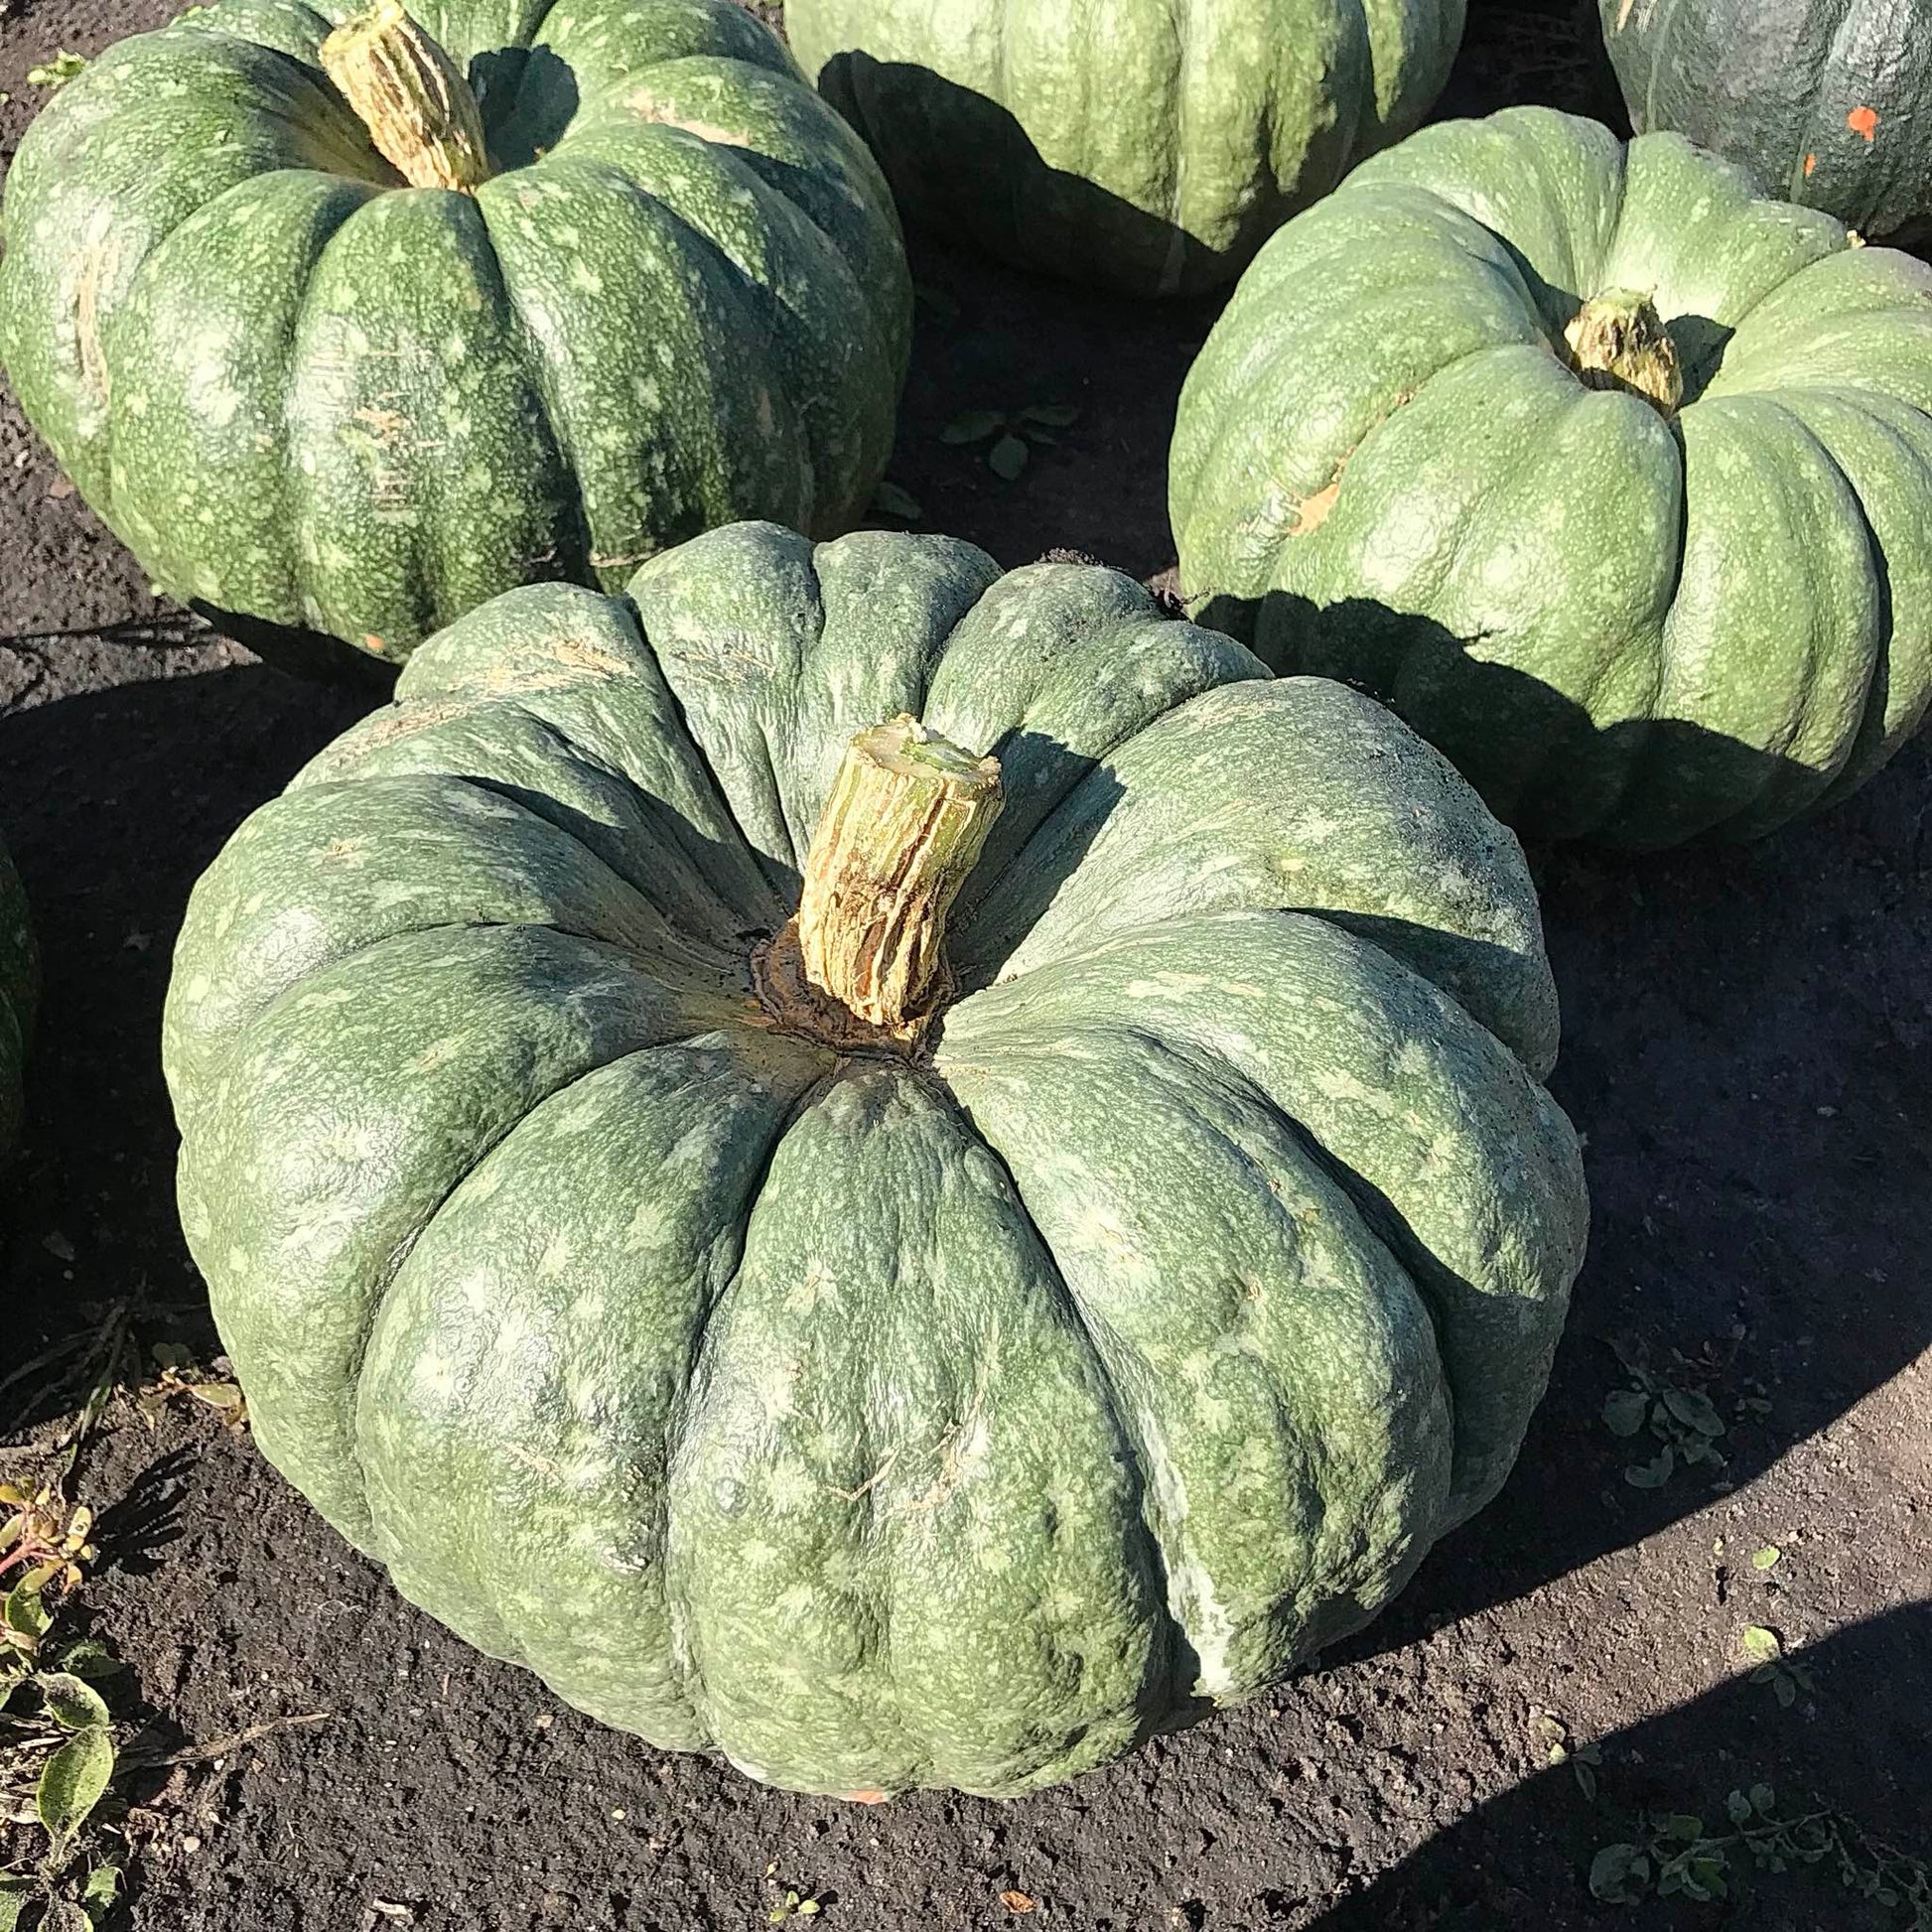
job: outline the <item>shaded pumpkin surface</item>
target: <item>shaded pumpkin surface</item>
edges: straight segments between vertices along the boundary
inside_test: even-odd
[[[1806,0],[1598,0],[1605,42],[1637,131],[1674,131],[1749,169],[1764,191],[1836,215],[1869,238],[1921,244],[1932,235],[1932,20],[1911,0],[1842,0],[1827,6]]]
[[[283,0],[219,0],[109,50],[53,99],[24,137],[8,178],[0,274],[0,356],[28,414],[90,503],[170,595],[279,625],[325,631],[390,660],[479,602],[531,579],[564,578],[618,589],[644,557],[722,522],[765,514],[828,536],[857,519],[885,467],[909,341],[910,289],[889,195],[861,141],[804,83],[775,36],[728,0],[420,0],[418,14],[478,94],[494,174],[473,194],[405,187],[319,65],[319,45],[348,9]]]
[[[1846,796],[1917,731],[1932,695],[1932,267],[1896,251],[1859,246],[1830,215],[1757,199],[1746,176],[1666,133],[1622,144],[1598,124],[1537,107],[1430,128],[1360,168],[1338,194],[1283,230],[1252,268],[1188,375],[1172,454],[1171,498],[1183,590],[1280,667],[1347,677],[1382,696],[1472,778],[1497,813],[1528,834],[1657,847],[1709,832],[1750,838]],[[1678,411],[1579,377],[1565,337],[1586,303],[1617,290],[1648,297],[1664,324],[1684,387]]]
[[[1033,268],[1149,296],[1198,292],[1232,281],[1274,227],[1332,189],[1355,162],[1415,128],[1443,88],[1462,36],[1465,0],[1210,0],[1183,7],[1152,0],[786,0],[785,31],[804,68],[872,145],[908,219]]]
[[[12,1151],[21,1127],[23,1070],[37,1003],[38,965],[26,899],[12,861],[4,846],[0,846],[0,1159]]]
[[[169,991],[164,1059],[183,1134],[180,1206],[265,1453],[409,1594],[483,1650],[528,1664],[570,1702],[667,1747],[721,1749],[752,1775],[815,1791],[1027,1791],[1112,1758],[1151,1729],[1246,1697],[1371,1613],[1504,1478],[1545,1382],[1587,1217],[1575,1136],[1539,1083],[1556,1053],[1556,1005],[1520,850],[1441,758],[1366,697],[1318,679],[1275,680],[1226,636],[1168,620],[1129,578],[1055,562],[1007,575],[965,543],[865,533],[820,548],[770,525],[741,525],[667,552],[615,600],[565,586],[524,588],[465,618],[411,659],[392,705],[349,731],[241,827],[195,891]],[[1007,801],[950,928],[957,996],[920,1054],[840,1053],[779,1028],[755,996],[747,957],[788,917],[817,816],[853,732],[901,712],[1002,760]]]

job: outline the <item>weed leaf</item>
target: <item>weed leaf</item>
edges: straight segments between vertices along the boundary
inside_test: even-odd
[[[1642,1430],[1648,1414],[1649,1398],[1643,1390],[1635,1388],[1612,1390],[1602,1405],[1602,1420],[1612,1433],[1620,1438],[1630,1438]]]
[[[36,1680],[47,1712],[66,1729],[78,1730],[91,1726],[104,1726],[109,1721],[108,1710],[99,1693],[77,1675],[66,1672],[40,1674]]]
[[[36,1804],[41,1823],[57,1847],[64,1847],[103,1796],[114,1767],[115,1751],[106,1728],[96,1725],[78,1730],[48,1760],[37,1787]]]
[[[1633,1886],[1641,1886],[1648,1877],[1649,1863],[1637,1846],[1626,1843],[1616,1843],[1599,1849],[1592,1860],[1588,1876],[1588,1888],[1593,1896],[1606,1903],[1634,1903],[1638,1895]]]
[[[942,443],[956,446],[967,445],[985,440],[1003,428],[1006,420],[1001,412],[982,409],[965,412],[945,425],[938,434]]]
[[[1008,432],[994,445],[988,456],[989,467],[1006,482],[1016,482],[1028,466],[1030,454],[1028,445],[1020,438]]]

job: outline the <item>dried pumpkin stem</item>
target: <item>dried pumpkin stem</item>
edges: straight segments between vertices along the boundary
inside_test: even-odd
[[[899,1035],[915,1030],[944,1000],[949,986],[944,944],[948,911],[977,861],[1004,802],[998,760],[974,756],[906,715],[857,735],[847,753],[809,847],[796,930],[805,979],[870,1025]]]
[[[1617,288],[1588,299],[1565,331],[1575,370],[1587,386],[1601,389],[1619,388],[1641,395],[1669,421],[1683,400],[1683,375],[1676,347],[1650,295]]]
[[[376,0],[375,4],[345,21],[321,43],[320,58],[325,70],[366,128],[375,147],[411,186],[472,193],[490,176],[478,100],[449,55],[404,9],[400,0]]]

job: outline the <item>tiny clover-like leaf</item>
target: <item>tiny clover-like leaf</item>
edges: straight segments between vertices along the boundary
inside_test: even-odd
[[[1751,1562],[1753,1569],[1761,1572],[1770,1570],[1781,1560],[1782,1551],[1775,1545],[1765,1544],[1752,1553]]]
[[[984,441],[1005,428],[1007,419],[1002,412],[984,409],[965,411],[945,425],[939,432],[939,440],[947,445],[962,446]]]
[[[1645,1463],[1628,1465],[1624,1471],[1624,1479],[1630,1486],[1647,1490],[1660,1488],[1668,1481],[1675,1468],[1675,1451],[1667,1443],[1652,1459]]]
[[[1751,1785],[1746,1794],[1752,1807],[1758,1815],[1768,1817],[1775,1809],[1775,1793],[1773,1787],[1765,1783],[1759,1782]]]
[[[110,1715],[104,1701],[93,1687],[77,1675],[66,1671],[39,1674],[36,1681],[45,1709],[65,1729],[77,1730],[93,1725],[106,1725]]]
[[[1774,1664],[1783,1657],[1783,1643],[1777,1632],[1768,1626],[1753,1624],[1745,1627],[1740,1634],[1739,1642],[1746,1656],[1759,1665]]]
[[[1694,1844],[1704,1837],[1704,1824],[1700,1818],[1687,1814],[1667,1814],[1659,1817],[1657,1821],[1658,1828],[1665,1837],[1686,1844]]]
[[[36,1808],[43,1826],[57,1847],[64,1847],[96,1806],[107,1787],[115,1761],[114,1747],[105,1726],[93,1725],[75,1731],[45,1764],[36,1792]]]
[[[993,445],[987,459],[989,467],[1004,481],[1014,482],[1025,472],[1030,458],[1030,451],[1025,441],[1010,432],[1005,434]]]
[[[1643,1390],[1631,1387],[1611,1391],[1604,1399],[1601,1413],[1604,1424],[1619,1438],[1628,1438],[1636,1435],[1644,1426],[1649,1411],[1649,1399]]]
[[[1636,1902],[1649,1876],[1649,1862],[1636,1845],[1617,1843],[1599,1849],[1592,1859],[1588,1875],[1588,1888],[1592,1896],[1606,1903],[1621,1904]]]
[[[1747,1824],[1753,1816],[1753,1808],[1749,1798],[1742,1790],[1734,1789],[1728,1793],[1725,1802],[1726,1814],[1733,1827]]]

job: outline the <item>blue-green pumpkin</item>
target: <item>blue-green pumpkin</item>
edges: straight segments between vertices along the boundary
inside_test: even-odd
[[[1863,246],[1831,215],[1758,198],[1747,176],[1669,133],[1622,142],[1593,122],[1517,107],[1483,120],[1437,125],[1362,166],[1337,194],[1282,230],[1244,279],[1186,380],[1171,460],[1171,506],[1188,605],[1234,627],[1275,667],[1344,677],[1378,694],[1456,762],[1500,815],[1528,835],[1656,847],[1708,834],[1752,838],[1849,796],[1913,736],[1932,700],[1932,267],[1896,251]]]
[[[666,1747],[719,1750],[753,1776],[811,1791],[880,1796],[926,1784],[1013,1796],[1107,1761],[1153,1730],[1252,1696],[1376,1610],[1506,1476],[1544,1384],[1587,1230],[1577,1140],[1540,1083],[1556,1052],[1557,1008],[1523,856],[1448,763],[1368,698],[1322,679],[1276,679],[1228,637],[1171,620],[1127,577],[1056,562],[1009,574],[964,543],[872,533],[825,544],[747,524],[659,556],[617,599],[558,585],[511,592],[428,641],[403,671],[394,702],[345,735],[242,826],[193,893],[168,999],[164,1057],[182,1131],[180,1208],[265,1452],[402,1590],[483,1650],[528,1665],[571,1703]]]
[[[259,626],[326,633],[391,662],[475,604],[536,578],[620,588],[645,556],[723,522],[767,515],[828,536],[859,519],[884,469],[909,343],[910,289],[891,198],[863,144],[802,79],[775,36],[728,0],[419,0],[419,21],[388,0],[357,16],[333,0],[221,0],[111,49],[55,96],[24,137],[7,180],[0,278],[0,357],[28,415],[90,503],[170,594]]]

